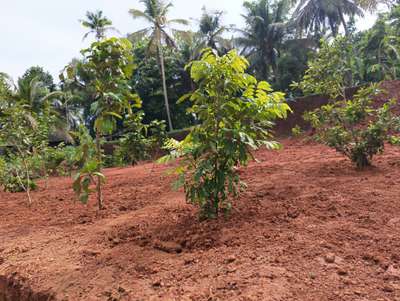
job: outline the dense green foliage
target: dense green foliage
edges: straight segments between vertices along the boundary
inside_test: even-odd
[[[181,101],[189,98],[192,103],[189,113],[193,114],[199,119],[200,124],[192,129],[190,133],[182,143],[171,140],[168,145],[173,155],[183,156],[177,171],[180,175],[178,185],[183,185],[185,189],[187,200],[200,206],[202,217],[209,218],[216,217],[220,210],[228,211],[230,207],[229,197],[238,195],[241,184],[237,168],[241,166],[245,166],[252,157],[252,151],[262,146],[274,149],[279,147],[278,143],[271,141],[272,136],[270,130],[276,118],[284,118],[289,108],[284,101],[284,94],[279,92],[273,92],[269,84],[263,81],[259,82],[252,76],[244,72],[250,64],[234,50],[223,56],[219,56],[215,51],[208,49],[204,51],[201,61],[195,61],[189,65],[191,75],[198,87],[194,92],[185,96]]]
[[[400,72],[400,5],[397,5],[389,12],[381,14],[372,28],[364,32],[358,34],[355,38],[357,53],[354,55],[361,60],[362,72],[362,76],[365,81],[378,81],[386,79],[398,79]]]
[[[292,85],[301,89],[306,94],[314,93],[327,95],[333,99],[340,97],[345,98],[346,94],[345,89],[359,83],[357,81],[358,77],[356,64],[352,44],[344,37],[338,37],[331,42],[324,40],[321,41],[321,47],[317,55],[308,63],[308,67],[303,78],[299,84]]]
[[[143,119],[145,123],[149,123],[153,120],[167,120],[163,92],[163,86],[160,80],[160,73],[158,65],[157,58],[153,56],[149,56],[147,52],[148,40],[143,41],[135,44],[133,51],[135,68],[132,78],[130,82],[132,87],[138,94],[143,101],[142,109],[145,113]],[[163,47],[165,66],[165,74],[167,87],[170,87],[168,95],[170,103],[171,119],[176,128],[184,128],[192,125],[192,118],[186,114],[186,110],[187,106],[185,104],[179,105],[177,103],[178,99],[183,95],[189,92],[192,88],[191,81],[188,74],[184,68],[187,62],[182,53],[174,49]]]
[[[31,83],[35,78],[40,82],[41,82],[43,87],[50,91],[50,92],[54,90],[55,88],[54,80],[51,74],[45,71],[42,67],[38,66],[34,66],[26,70],[26,71],[23,75],[18,81],[18,85],[21,91],[21,95],[22,94],[29,92],[25,90]]]
[[[150,124],[144,124],[143,122],[144,112],[139,112],[138,114],[132,115],[124,121],[124,126],[125,132],[119,140],[119,145],[114,153],[115,161],[118,165],[134,165],[141,161],[151,159],[155,154],[163,145],[166,139],[166,125],[164,121],[153,120]]]
[[[284,0],[275,2],[266,0],[259,0],[257,1],[248,1],[244,2],[244,6],[246,13],[244,16],[246,24],[246,28],[239,31],[240,35],[237,40],[238,44],[243,47],[244,53],[249,59],[251,63],[250,68],[257,78],[273,80],[277,75],[277,62],[279,55],[287,29],[284,22],[288,20],[289,1]]]
[[[169,126],[169,130],[173,131],[173,126],[168,95],[168,89],[166,81],[165,67],[165,63],[163,45],[167,45],[169,47],[175,47],[174,37],[169,34],[168,29],[177,24],[183,25],[187,25],[189,21],[182,19],[169,19],[168,16],[169,11],[172,6],[172,3],[166,3],[162,0],[139,0],[145,5],[145,10],[143,11],[136,9],[131,9],[129,12],[134,19],[139,19],[143,20],[151,26],[131,34],[131,38],[136,40],[144,37],[148,38],[148,48],[149,54],[152,53],[156,55],[162,80],[163,93],[165,105],[165,109]]]

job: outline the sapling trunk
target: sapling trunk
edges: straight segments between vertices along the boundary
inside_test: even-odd
[[[15,173],[17,173],[17,177],[20,182],[22,188],[27,194],[29,206],[33,205],[32,204],[32,199],[30,193],[30,183],[29,168],[25,158],[21,150],[17,145],[17,148],[22,158],[22,160],[25,170],[27,178],[27,185],[24,185],[22,178],[18,175],[18,172]]]
[[[101,139],[100,134],[98,130],[96,130],[96,152],[98,164],[98,171],[100,174],[101,170],[102,163],[101,144]],[[97,197],[99,211],[103,209],[103,204],[102,185],[102,179],[100,175],[97,176],[97,181],[96,185]]]
[[[26,170],[27,175],[27,179],[26,192],[28,197],[29,205],[30,206],[32,205],[32,201],[30,193],[30,182],[29,169]]]

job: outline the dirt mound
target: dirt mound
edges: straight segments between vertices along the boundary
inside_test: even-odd
[[[100,213],[96,211],[94,198],[87,207],[75,202],[69,178],[50,178],[47,190],[44,183],[40,183],[41,190],[33,193],[34,205],[29,210],[24,194],[0,193],[0,300],[24,300],[37,300],[54,295],[54,300],[72,301],[89,300],[268,300],[296,301],[301,300],[400,300],[400,150],[389,145],[385,154],[376,158],[374,168],[361,172],[356,171],[347,160],[325,147],[286,139],[283,151],[275,152],[261,151],[256,154],[261,163],[253,163],[241,172],[249,187],[235,203],[234,209],[229,217],[207,222],[198,222],[197,209],[185,203],[183,192],[172,191],[169,184],[174,178],[165,174],[167,167],[151,164],[142,165],[132,168],[106,170],[108,179],[105,189],[106,209]],[[8,281],[12,275],[19,275],[23,282]],[[36,299],[22,299],[23,294],[34,295]],[[44,297],[36,292],[53,292]]]

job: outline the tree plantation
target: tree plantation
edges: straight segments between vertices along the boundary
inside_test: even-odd
[[[226,23],[227,6],[213,11],[204,5],[196,19],[176,15],[175,3],[162,0],[139,0],[125,10],[131,18],[133,32],[121,32],[102,10],[89,11],[78,21],[85,31],[83,39],[89,45],[64,65],[57,79],[35,62],[16,80],[2,70],[0,74],[0,301],[91,300],[400,300],[400,198],[400,147],[400,1],[337,0],[250,0],[242,3],[242,26]],[[359,26],[371,16],[376,17],[366,30]]]

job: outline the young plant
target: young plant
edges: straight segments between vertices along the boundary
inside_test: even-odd
[[[115,130],[117,120],[121,119],[126,112],[131,113],[131,106],[140,107],[141,101],[137,95],[131,93],[131,88],[127,83],[132,74],[133,68],[132,45],[127,39],[109,38],[93,43],[91,47],[82,51],[84,57],[82,67],[92,80],[88,84],[90,89],[95,92],[95,100],[92,104],[91,108],[95,117],[94,128],[96,135],[95,143],[96,157],[96,163],[91,160],[90,168],[81,170],[81,173],[94,175],[97,179],[96,186],[98,206],[100,210],[103,208],[102,183],[104,182],[104,177],[101,172],[103,160],[102,155],[102,137],[107,134],[111,134]],[[88,186],[88,177],[79,177],[82,181],[82,187]],[[83,191],[83,195],[79,198],[84,201],[87,200],[86,190],[75,189],[75,191]]]
[[[82,203],[87,204],[88,202],[90,193],[93,192],[92,185],[97,185],[99,180],[103,184],[105,181],[105,176],[100,172],[101,168],[100,163],[97,158],[96,143],[85,126],[80,126],[78,137],[79,141],[79,146],[77,147],[75,159],[79,168],[78,172],[74,176],[73,188],[75,193],[77,197]]]
[[[230,198],[238,196],[242,184],[239,177],[238,168],[246,165],[253,156],[252,151],[264,146],[270,149],[279,149],[279,143],[271,141],[272,135],[270,130],[273,125],[273,120],[286,117],[287,113],[290,109],[284,100],[284,94],[279,92],[273,92],[269,84],[263,81],[259,82],[252,76],[244,72],[248,66],[246,59],[238,55],[236,51],[231,51],[224,56],[220,56],[210,48],[203,51],[201,60],[193,62],[188,66],[192,78],[198,86],[197,90],[190,94],[183,97],[180,101],[188,99],[193,103],[188,113],[195,115],[199,121],[199,125],[193,128],[184,141],[180,142],[171,139],[165,146],[172,153],[159,161],[165,162],[177,157],[183,157],[176,172],[180,175],[175,187],[184,186],[188,202],[200,206],[202,218],[214,218],[222,211],[227,212],[231,207]]]
[[[394,103],[389,101],[379,108],[373,108],[373,97],[381,92],[376,85],[371,85],[359,90],[352,100],[342,101],[326,105],[312,112],[307,112],[304,117],[306,121],[309,121],[316,131],[315,138],[320,142],[332,148],[346,156],[360,169],[370,166],[373,156],[384,151],[384,143],[391,140],[391,131],[397,127],[398,119],[393,117],[391,110]]]

